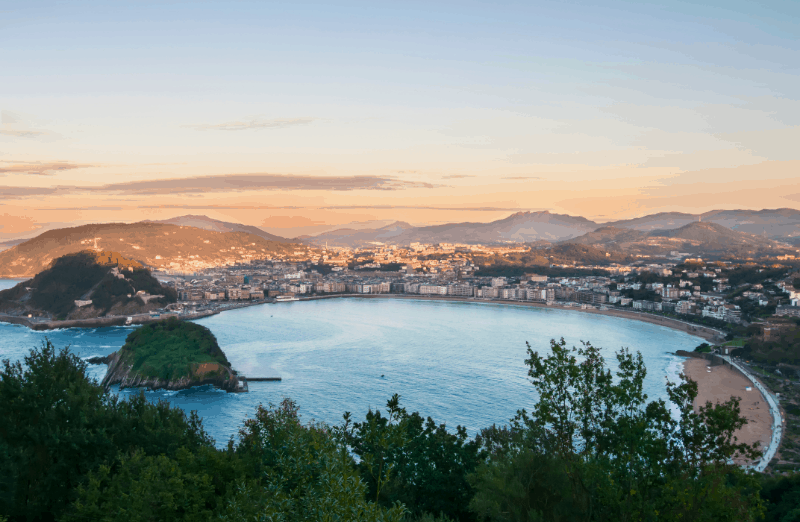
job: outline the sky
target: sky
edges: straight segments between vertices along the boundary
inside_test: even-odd
[[[49,2],[0,0],[0,241],[33,236],[48,229],[94,222],[129,222],[195,214],[258,226],[288,238],[346,226],[377,226],[400,220],[416,225],[501,219],[516,211],[548,211],[582,216],[601,222],[667,211],[699,213],[714,209],[800,208],[800,2],[500,2],[269,2],[209,1]]]

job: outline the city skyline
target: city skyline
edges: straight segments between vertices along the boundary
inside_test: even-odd
[[[415,225],[498,220],[516,211],[552,211],[604,222],[666,211],[700,213],[716,209],[800,208],[800,113],[796,3],[774,1],[769,7],[717,2],[700,6],[679,2],[650,6],[624,2],[563,4],[406,3],[402,9],[351,2],[336,7],[305,4],[271,5],[244,2],[195,4],[141,2],[132,7],[79,1],[68,5],[47,2],[5,9],[1,26],[3,84],[0,106],[0,240],[29,237],[42,230],[92,222],[135,221],[195,214],[252,225],[289,237],[355,222],[379,224],[401,219]]]

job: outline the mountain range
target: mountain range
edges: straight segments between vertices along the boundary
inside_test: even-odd
[[[403,222],[398,222],[376,229],[340,229],[310,237],[296,238],[318,245],[358,247],[376,243],[389,243],[404,245],[414,242],[433,243],[496,244],[507,242],[566,241],[607,227],[645,232],[677,229],[696,222],[717,224],[734,231],[757,235],[767,239],[800,245],[800,211],[791,209],[759,210],[720,210],[699,214],[675,213],[660,213],[638,218],[601,224],[585,218],[547,212],[519,212],[503,219],[487,223],[455,223],[433,226],[415,227]]]

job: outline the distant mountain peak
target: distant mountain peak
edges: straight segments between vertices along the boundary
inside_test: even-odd
[[[415,228],[414,226],[406,222],[402,221],[396,221],[380,228],[377,230],[381,230],[410,229]]]

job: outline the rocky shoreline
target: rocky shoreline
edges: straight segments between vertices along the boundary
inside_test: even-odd
[[[216,365],[215,372],[200,373],[192,377],[185,377],[173,380],[166,380],[144,377],[132,372],[132,366],[122,361],[119,352],[114,352],[108,356],[95,358],[95,364],[108,364],[108,370],[100,385],[107,389],[118,384],[120,389],[129,388],[146,388],[152,390],[163,389],[173,391],[181,390],[199,386],[210,385],[228,392],[242,392],[237,374],[226,366]]]

